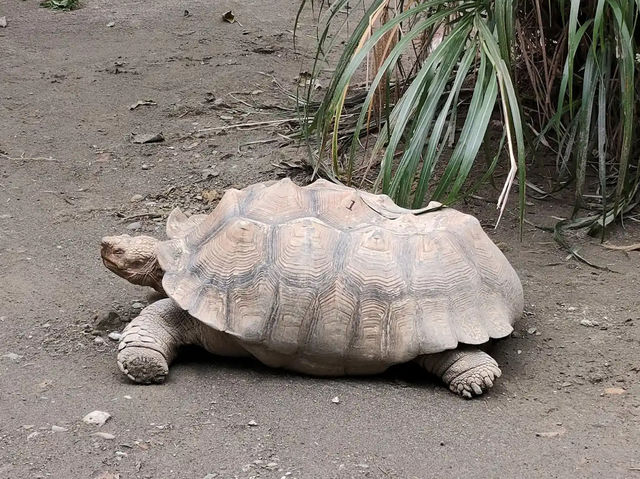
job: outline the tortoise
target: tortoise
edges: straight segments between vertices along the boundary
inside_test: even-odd
[[[147,236],[122,235],[102,238],[101,255],[106,268],[135,284],[150,286],[168,297],[148,305],[122,332],[117,361],[119,368],[132,380],[139,383],[161,383],[180,345],[195,344],[214,354],[226,356],[251,356],[268,366],[321,376],[377,374],[396,364],[412,361],[439,377],[455,393],[467,398],[484,393],[501,374],[497,362],[479,346],[509,335],[523,311],[523,290],[516,272],[474,217],[432,202],[422,214],[396,206],[386,195],[375,195],[322,180],[301,188],[286,178],[280,181],[259,183],[241,190],[229,189],[211,214],[187,216],[177,208],[168,216],[166,242]]]

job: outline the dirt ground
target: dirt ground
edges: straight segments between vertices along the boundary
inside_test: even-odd
[[[67,13],[38,8],[37,2],[0,0],[0,15],[8,19],[0,35],[0,478],[113,478],[301,478],[572,477],[640,478],[640,252],[611,251],[589,238],[575,239],[589,258],[612,271],[593,269],[568,258],[547,233],[527,225],[523,242],[518,242],[516,216],[510,211],[497,231],[490,228],[497,216],[492,202],[474,200],[460,208],[478,216],[519,273],[525,289],[526,312],[512,337],[497,344],[493,352],[504,372],[491,393],[472,401],[461,400],[413,367],[397,367],[383,376],[367,378],[319,379],[271,370],[251,361],[224,360],[192,350],[182,357],[163,386],[132,385],[115,367],[115,341],[90,333],[95,316],[115,312],[127,322],[148,302],[147,293],[110,274],[99,261],[100,236],[132,231],[160,235],[165,214],[178,204],[190,212],[211,210],[223,189],[301,172],[293,167],[305,153],[293,145],[282,147],[273,123],[250,129],[211,129],[240,123],[269,121],[296,116],[285,94],[309,57],[311,21],[305,16],[301,30],[302,54],[292,49],[292,29],[297,3],[283,0],[269,2],[127,1],[85,0],[83,9]],[[529,220],[546,225],[568,212],[565,201],[530,201]],[[612,244],[630,244],[640,240],[639,225],[631,221],[608,238]],[[107,411],[113,417],[100,428],[82,423],[83,416],[93,410]],[[131,135],[163,132],[163,143],[133,144]],[[222,23],[221,14],[232,9],[240,23]],[[98,431],[113,434],[112,440],[92,434]],[[141,99],[156,103],[129,108]]]

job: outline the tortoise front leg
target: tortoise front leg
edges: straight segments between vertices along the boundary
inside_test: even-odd
[[[453,392],[467,398],[480,395],[493,386],[495,379],[501,376],[501,371],[496,361],[488,354],[477,348],[465,346],[435,354],[421,356],[415,359],[424,369],[440,377],[449,388]]]
[[[248,356],[247,352],[230,336],[207,326],[191,316],[170,299],[162,299],[148,306],[125,328],[120,342],[117,360],[120,370],[135,382],[146,384],[163,382],[167,375],[169,366],[176,357],[179,347],[187,344],[200,346],[212,353],[227,356]]]
[[[163,382],[168,372],[168,367],[176,356],[178,349],[181,345],[193,343],[194,331],[197,327],[196,320],[178,306],[170,299],[162,299],[148,306],[125,328],[120,342],[117,360],[120,370],[135,382],[147,384]]]

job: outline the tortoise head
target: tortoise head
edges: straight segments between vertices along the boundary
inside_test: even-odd
[[[101,255],[104,265],[112,272],[134,284],[152,287],[160,292],[164,292],[162,288],[162,279],[164,272],[157,263],[156,248],[159,242],[157,239],[147,236],[132,236],[125,234],[118,236],[110,236],[102,238],[101,245]]]

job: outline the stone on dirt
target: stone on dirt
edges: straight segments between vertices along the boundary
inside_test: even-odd
[[[82,421],[88,424],[100,426],[104,425],[111,417],[110,413],[103,411],[96,410],[89,413],[83,417]]]
[[[131,223],[126,226],[126,229],[131,230],[138,230],[142,227],[142,223],[140,221],[136,221]]]
[[[65,432],[69,430],[67,428],[55,425],[52,425],[51,428],[52,432],[56,433],[61,432]]]
[[[97,331],[111,331],[120,329],[122,325],[122,322],[117,312],[113,311],[107,311],[109,312],[104,312],[97,315],[94,320],[93,329]]]
[[[10,352],[4,355],[1,357],[9,359],[13,361],[16,361],[20,360],[23,356],[17,354],[12,352]]]

